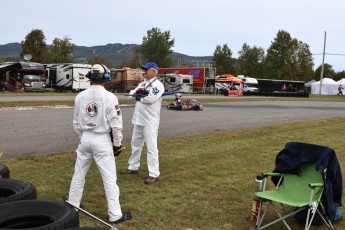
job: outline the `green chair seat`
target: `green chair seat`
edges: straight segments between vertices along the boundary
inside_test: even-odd
[[[311,190],[309,185],[312,183],[319,183],[323,184],[323,181],[321,172],[315,169],[315,164],[306,164],[301,168],[300,175],[290,174],[284,174],[283,183],[279,187],[274,190],[269,191],[257,192],[256,195],[261,198],[266,200],[270,200],[292,206],[297,207],[302,207],[308,205],[310,201],[310,192]],[[316,188],[313,195],[312,202],[316,202],[320,196],[321,188]]]

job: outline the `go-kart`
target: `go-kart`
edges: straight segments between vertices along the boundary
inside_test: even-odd
[[[185,100],[180,103],[171,103],[168,105],[167,106],[168,109],[173,110],[197,110],[195,111],[203,110],[203,107],[200,102],[194,99],[188,99],[190,100]]]

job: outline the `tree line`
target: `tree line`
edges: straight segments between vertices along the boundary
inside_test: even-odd
[[[309,45],[292,37],[287,31],[279,30],[267,51],[263,47],[251,46],[244,43],[241,50],[238,53],[238,59],[232,57],[232,52],[228,44],[217,45],[214,51],[212,60],[215,66],[217,75],[225,73],[229,73],[235,75],[242,75],[260,78],[287,80],[308,81],[320,78],[322,65],[314,71],[313,69],[314,65],[312,55],[310,51]],[[151,61],[155,62],[161,67],[172,67],[178,64],[191,67],[184,62],[182,57],[178,57],[174,60],[171,56],[175,42],[171,37],[170,31],[162,31],[158,28],[151,28],[143,38],[142,43],[133,52],[131,57],[123,61],[117,68],[126,67],[137,68],[142,64]],[[42,30],[38,29],[33,29],[25,38],[21,43],[22,49],[20,55],[22,59],[25,54],[32,54],[32,62],[47,63],[74,63],[73,50],[76,46],[68,36],[61,38],[55,38],[49,47],[46,43],[46,39]],[[331,78],[337,80],[345,77],[345,71],[335,72],[330,64],[325,63],[323,77]],[[106,59],[96,55],[89,62],[90,64],[101,63],[110,66]],[[5,58],[0,58],[0,62],[5,61]]]

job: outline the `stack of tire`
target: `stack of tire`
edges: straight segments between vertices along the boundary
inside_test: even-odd
[[[34,185],[31,182],[22,180],[10,179],[10,175],[8,167],[5,165],[0,163],[0,229],[34,229],[45,230],[58,229],[79,228],[79,219],[77,211],[70,205],[64,202],[44,200],[37,200],[36,189]]]
[[[7,166],[3,164],[0,163],[0,179],[4,178],[8,178],[10,177],[9,172],[9,170]]]

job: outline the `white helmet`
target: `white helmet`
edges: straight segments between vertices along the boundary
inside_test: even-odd
[[[104,82],[108,82],[110,79],[110,72],[108,68],[105,65],[101,64],[94,64],[91,68],[90,72],[88,73],[87,77],[92,80],[103,80]]]
[[[175,96],[176,99],[180,99],[182,97],[181,93],[176,93]]]

